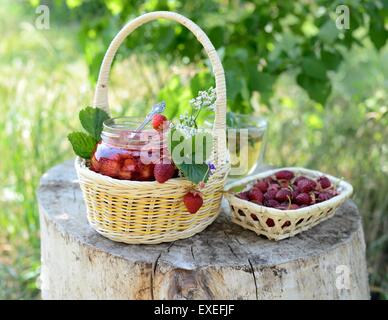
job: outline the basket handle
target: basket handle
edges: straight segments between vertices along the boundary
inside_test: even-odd
[[[99,74],[95,92],[93,105],[101,108],[109,112],[108,95],[108,82],[112,61],[119,47],[128,35],[140,26],[148,22],[158,19],[166,19],[175,21],[181,24],[191,31],[202,45],[206,52],[210,60],[215,78],[216,86],[216,93],[217,97],[215,109],[215,115],[213,131],[224,132],[226,128],[226,87],[224,71],[221,61],[213,45],[203,30],[191,20],[175,12],[163,11],[156,11],[144,14],[127,23],[113,39],[103,59]],[[226,148],[226,140],[225,145]]]

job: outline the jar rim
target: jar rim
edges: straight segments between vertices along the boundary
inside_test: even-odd
[[[148,144],[150,146],[154,145],[158,145],[159,140],[153,142],[153,137],[159,136],[159,132],[152,128],[151,124],[149,123],[141,130],[136,130],[137,127],[142,123],[144,119],[143,117],[129,116],[125,116],[121,117],[117,117],[108,119],[103,122],[103,129],[101,135],[102,140],[106,143],[114,145],[121,147],[137,147]],[[164,134],[161,141],[165,140]]]
[[[118,117],[110,118],[108,119],[103,122],[103,130],[106,130],[114,132],[123,130],[136,131],[135,129],[143,122],[144,118],[137,116],[121,116],[123,117]],[[143,130],[146,129],[152,129],[149,122],[144,128]]]

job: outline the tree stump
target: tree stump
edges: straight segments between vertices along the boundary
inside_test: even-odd
[[[129,245],[113,242],[101,236],[90,227],[86,218],[86,211],[72,161],[68,161],[49,170],[42,178],[38,196],[40,209],[42,266],[41,279],[42,298],[47,299],[370,299],[365,256],[364,239],[360,216],[354,203],[349,201],[339,208],[334,217],[292,238],[276,242],[263,239],[229,221],[227,204],[223,204],[223,211],[214,223],[201,233],[191,238],[158,245]]]

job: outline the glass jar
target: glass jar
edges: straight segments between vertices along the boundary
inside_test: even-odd
[[[252,174],[258,166],[263,164],[266,145],[266,135],[268,123],[265,118],[256,116],[249,114],[243,114],[228,112],[226,117],[227,133],[227,144],[230,156],[231,170],[229,174],[229,178],[234,179],[240,178]],[[205,121],[205,127],[211,127],[214,119],[210,118]]]
[[[161,159],[165,159],[167,155],[166,132],[161,132],[154,130],[149,124],[142,131],[135,131],[144,119],[135,117],[121,117],[106,120],[103,125],[103,130],[101,136],[101,141],[97,144],[96,149],[91,158],[90,169],[101,174],[115,178],[124,180],[151,181],[155,180],[154,175],[154,167]]]

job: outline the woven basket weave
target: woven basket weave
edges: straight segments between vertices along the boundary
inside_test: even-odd
[[[189,237],[201,231],[214,221],[219,212],[225,179],[229,171],[229,165],[227,161],[226,137],[225,132],[226,96],[225,76],[221,62],[214,47],[206,35],[195,23],[183,16],[172,12],[160,11],[145,14],[131,21],[125,25],[112,41],[104,57],[100,71],[94,98],[94,105],[108,111],[108,80],[112,61],[119,47],[128,35],[140,26],[148,22],[158,19],[164,19],[173,20],[180,23],[192,32],[203,46],[212,65],[215,78],[217,96],[213,132],[213,149],[211,161],[215,164],[216,169],[207,182],[205,188],[201,190],[204,202],[200,210],[195,214],[188,213],[183,203],[183,196],[195,186],[189,181],[183,178],[171,179],[164,183],[117,180],[89,170],[87,161],[77,158],[75,164],[80,184],[86,204],[88,221],[95,230],[104,236],[112,240],[132,244],[153,244],[172,241]]]
[[[272,240],[279,240],[291,237],[301,232],[309,229],[334,215],[335,211],[345,200],[351,196],[353,189],[349,183],[329,175],[316,171],[294,167],[266,171],[256,175],[245,178],[227,185],[225,196],[230,204],[232,215],[232,221],[244,228],[251,230]],[[280,170],[291,170],[297,175],[303,175],[314,179],[324,175],[328,177],[332,184],[337,186],[338,195],[326,201],[306,207],[295,210],[281,210],[267,207],[260,205],[238,198],[231,190],[240,186],[245,186],[244,190],[248,190],[253,185],[256,180],[265,178],[274,174]],[[267,226],[267,219],[272,219],[274,226]]]

